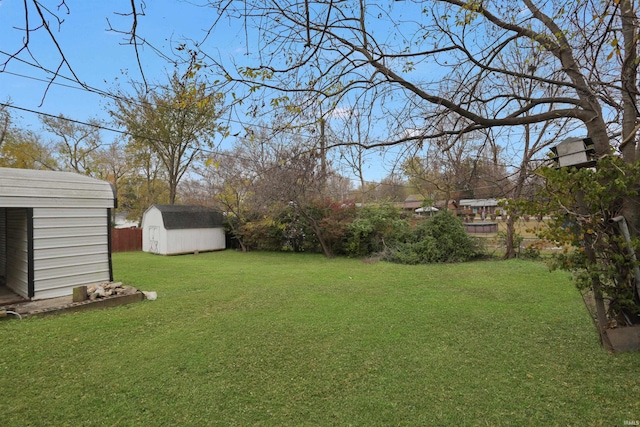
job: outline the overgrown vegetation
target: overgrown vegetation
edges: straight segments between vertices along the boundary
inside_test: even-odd
[[[317,224],[323,238],[328,244],[333,255],[342,255],[352,257],[370,257],[376,255],[387,261],[408,264],[415,264],[441,262],[463,262],[474,258],[483,250],[480,241],[468,235],[460,219],[448,211],[439,212],[433,217],[411,221],[398,209],[388,204],[365,206],[357,209],[353,203],[333,203],[328,200],[314,204],[305,217],[297,214],[295,209],[285,206],[281,211],[245,224],[242,229],[244,243],[251,248],[259,250],[319,253],[323,252],[318,239],[310,224],[310,218]]]

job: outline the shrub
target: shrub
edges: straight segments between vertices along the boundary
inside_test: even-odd
[[[400,210],[390,205],[382,205],[380,206],[368,206],[361,208],[357,211],[356,217],[348,226],[348,230],[344,250],[347,255],[357,257],[362,257],[381,252],[387,247],[394,247],[396,243],[405,241],[409,233],[409,223],[402,218]]]
[[[244,224],[241,228],[241,232],[245,242],[249,249],[256,250],[277,251],[281,250],[283,238],[284,226],[270,217],[264,217],[264,218]]]
[[[466,233],[462,221],[447,211],[441,211],[432,218],[421,221],[417,226],[409,242],[397,244],[388,254],[385,259],[392,262],[410,264],[448,262],[460,262],[467,261],[477,256],[480,248],[478,242]]]

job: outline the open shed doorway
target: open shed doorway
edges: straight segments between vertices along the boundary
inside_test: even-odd
[[[0,207],[0,304],[6,304],[25,300],[29,298],[29,283],[28,276],[29,272],[28,253],[28,208],[12,208]]]

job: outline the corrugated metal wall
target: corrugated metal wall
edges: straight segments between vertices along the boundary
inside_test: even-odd
[[[35,292],[34,299],[48,298],[71,294],[72,287],[110,280],[109,259],[109,243],[107,209],[79,208],[33,208],[34,284]]]
[[[6,208],[6,245],[7,249],[6,270],[6,281],[7,287],[23,297],[28,298],[28,248],[27,225],[27,208]]]

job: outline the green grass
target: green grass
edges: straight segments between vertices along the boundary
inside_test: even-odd
[[[114,254],[115,278],[146,291],[158,291],[159,299],[110,309],[49,317],[0,322],[0,419],[4,425],[63,426],[275,425],[442,426],[513,425],[594,425],[613,426],[640,419],[640,353],[606,354],[601,347],[580,297],[564,273],[549,273],[543,264],[522,261],[469,263],[454,265],[408,266],[325,258],[313,255],[257,253],[224,252],[168,257],[139,253]]]

